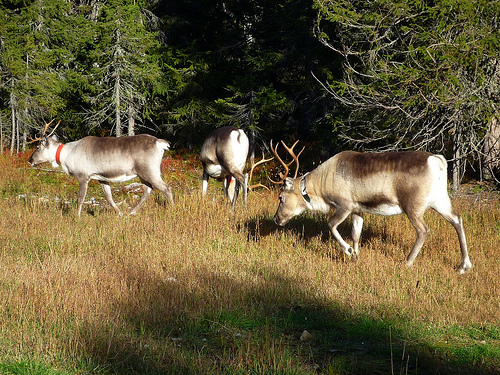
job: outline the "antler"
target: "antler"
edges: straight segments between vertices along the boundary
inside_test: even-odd
[[[265,159],[264,152],[262,155],[262,160],[261,160],[256,163],[252,160],[251,170],[250,168],[248,183],[250,184],[251,180],[252,180],[253,172],[256,166],[257,166],[266,162],[272,161],[273,157],[269,158],[270,159]],[[266,186],[260,183],[259,184],[251,185],[248,187],[250,191],[257,187],[263,187],[269,190],[270,189]]]
[[[46,123],[44,129],[42,133],[42,136],[44,136],[48,128],[52,123],[54,120],[54,119],[48,123]]]
[[[293,160],[289,163],[285,163],[279,156],[277,150],[279,143],[274,148],[271,141],[270,145],[273,152],[277,159],[278,159],[285,169],[285,173],[280,173],[280,178],[283,180],[278,182],[271,180],[274,184],[284,184],[284,181],[287,176],[289,172],[289,167],[295,160],[296,164],[296,168],[294,178],[296,178],[298,174],[299,168],[299,162],[298,158],[304,150],[305,145],[300,152],[296,155],[293,150],[299,141],[298,140],[290,147],[286,146],[286,145],[282,140],[281,143],[290,155],[292,156]]]
[[[59,121],[52,131],[48,136],[48,137],[52,136],[52,135],[55,131],[61,122],[61,120],[59,120]],[[55,120],[53,120],[48,124],[47,124],[44,130],[44,135],[48,127],[48,125],[49,125]]]
[[[42,134],[42,136],[31,140],[30,143],[35,143],[33,142],[39,141],[44,137],[49,127],[52,123],[54,120],[54,119],[48,123],[45,124]],[[53,134],[59,125],[61,121],[62,120],[60,120],[49,135],[48,136],[49,138]]]

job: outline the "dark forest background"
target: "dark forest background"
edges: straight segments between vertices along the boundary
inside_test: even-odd
[[[466,174],[485,179],[495,178],[497,171],[498,109],[500,98],[500,67],[498,55],[500,48],[500,3],[496,1],[445,0],[425,1],[376,0],[372,1],[338,0],[247,0],[199,0],[195,1],[99,0],[15,0],[0,2],[0,142],[2,149],[16,152],[26,148],[29,140],[38,136],[44,123],[53,119],[62,120],[57,133],[66,142],[91,134],[103,136],[148,133],[171,140],[175,148],[199,149],[205,137],[216,127],[234,125],[245,129],[257,147],[265,148],[270,139],[300,140],[308,147],[305,169],[343,149],[374,150],[422,149],[443,154],[449,159],[455,188]]]

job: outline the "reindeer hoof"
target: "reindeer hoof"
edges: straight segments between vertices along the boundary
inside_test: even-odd
[[[358,259],[358,255],[351,246],[345,252],[346,255],[353,261],[357,261]]]
[[[470,262],[466,262],[468,263],[463,264],[460,269],[459,272],[459,274],[463,274],[467,272],[472,268],[472,264]]]

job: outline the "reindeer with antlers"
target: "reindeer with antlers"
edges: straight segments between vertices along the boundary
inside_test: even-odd
[[[468,253],[462,218],[453,209],[447,190],[447,165],[444,156],[418,151],[375,153],[363,153],[348,151],[342,152],[332,157],[312,171],[297,178],[298,169],[298,155],[293,154],[293,148],[288,148],[283,144],[297,164],[297,170],[293,179],[286,177],[291,163],[285,164],[279,156],[276,148],[272,148],[273,152],[286,170],[281,182],[284,186],[279,198],[279,205],[273,220],[277,225],[283,226],[293,217],[299,215],[306,210],[317,211],[330,214],[334,211],[328,222],[329,227],[334,238],[340,245],[344,253],[357,260],[359,243],[363,222],[362,213],[386,215],[406,214],[414,227],[417,235],[416,241],[406,261],[408,268],[412,265],[430,232],[423,218],[424,213],[428,208],[432,208],[442,215],[456,230],[461,250],[462,260],[459,272],[463,273],[472,268]],[[342,237],[336,228],[351,214],[352,216],[352,248]]]
[[[55,168],[60,164],[64,172],[76,178],[79,183],[78,206],[78,216],[81,215],[82,206],[87,192],[88,184],[91,179],[99,181],[107,201],[117,213],[122,214],[113,200],[110,183],[115,182],[125,182],[138,176],[144,186],[144,193],[135,206],[130,210],[129,214],[133,215],[142,207],[154,188],[162,192],[170,204],[174,204],[171,187],[162,180],[160,167],[164,151],[169,150],[169,142],[146,134],[124,137],[106,137],[100,138],[89,136],[79,140],[65,144],[58,141],[57,137],[53,134],[59,124],[59,122],[50,134],[45,135],[52,121],[45,126],[41,137],[35,140],[41,142],[28,161],[31,166],[35,166],[45,162],[50,162]]]

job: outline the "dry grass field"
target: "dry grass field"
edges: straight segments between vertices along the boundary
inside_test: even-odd
[[[223,201],[219,183],[210,183],[208,197],[201,199],[201,170],[196,160],[173,156],[164,160],[164,179],[174,187],[175,207],[168,206],[160,193],[150,198],[136,217],[119,217],[106,205],[99,184],[91,184],[81,219],[76,216],[77,182],[65,174],[27,168],[26,155],[0,157],[0,374],[491,374],[500,373],[500,205],[495,195],[456,196],[452,201],[464,220],[473,270],[459,276],[460,252],[456,233],[446,221],[430,210],[425,216],[432,233],[410,270],[403,265],[416,233],[405,216],[387,217],[366,216],[359,259],[356,263],[344,257],[331,240],[324,216],[304,215],[291,221],[285,228],[277,228],[272,221],[277,204],[277,191],[250,194],[247,208],[238,203],[233,213]],[[125,205],[137,199],[136,194],[118,186],[114,192],[115,200]],[[350,228],[347,222],[341,231],[349,239]]]

